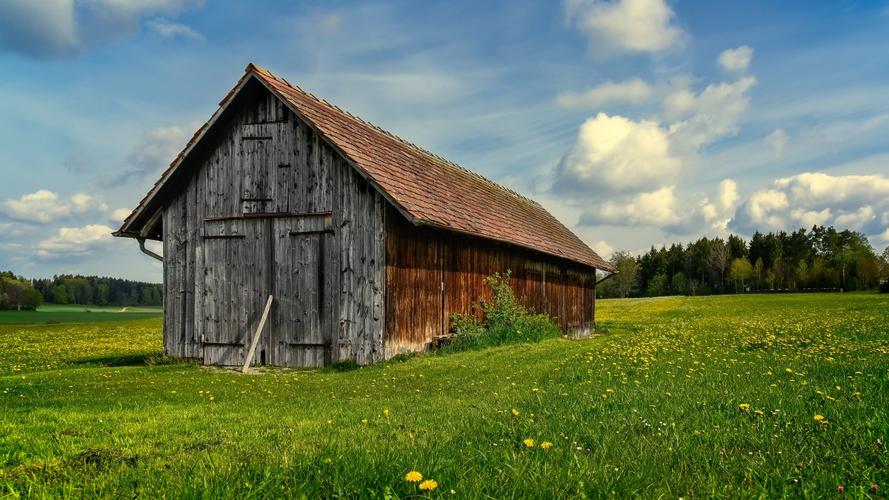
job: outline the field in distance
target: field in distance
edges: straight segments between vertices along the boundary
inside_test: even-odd
[[[172,361],[161,356],[161,317],[141,319],[56,325],[0,325],[0,490],[10,495],[150,497],[410,496],[575,498],[580,497],[824,497],[842,490],[856,497],[881,497],[889,488],[889,294],[808,294],[607,300],[596,303],[603,337],[577,341],[561,339],[448,355],[429,355],[342,372],[278,370],[252,375]],[[436,483],[425,491],[405,477],[412,470]],[[111,318],[113,313],[76,313]]]
[[[35,311],[24,311],[6,310],[0,311],[0,324],[45,324],[68,323],[83,323],[130,320],[157,317],[162,314],[162,307],[124,306],[96,306],[72,305],[44,304]]]

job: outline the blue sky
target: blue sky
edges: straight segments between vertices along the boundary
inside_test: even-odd
[[[139,252],[134,241],[111,239],[108,233],[138,200],[252,61],[401,136],[540,201],[601,254],[709,236],[827,224],[864,231],[877,249],[889,245],[889,4],[885,2],[692,2],[653,0],[623,0],[391,2],[221,2],[190,0],[0,0],[0,266],[34,277],[72,271],[160,281],[162,268]]]

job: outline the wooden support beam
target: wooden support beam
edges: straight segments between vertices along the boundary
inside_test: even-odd
[[[268,299],[258,326],[254,335],[242,368],[242,373],[247,373],[259,342],[262,330],[267,320],[273,301],[273,296],[269,295]]]
[[[143,227],[139,234],[140,237],[144,239],[151,235],[154,229],[161,220],[163,214],[163,210],[157,210],[152,216],[146,223]]]

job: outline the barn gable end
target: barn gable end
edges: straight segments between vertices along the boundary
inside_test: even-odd
[[[190,172],[167,202],[160,227],[164,244],[165,322],[165,353],[181,357],[198,358],[209,364],[240,364],[268,294],[275,296],[270,325],[264,329],[255,362],[295,366],[320,366],[343,358],[367,364],[382,358],[384,271],[384,200],[359,174],[311,128],[258,82],[248,83],[207,137],[202,154],[191,160]]]

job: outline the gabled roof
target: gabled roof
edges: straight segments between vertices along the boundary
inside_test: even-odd
[[[176,188],[167,183],[194,147],[248,80],[255,77],[319,133],[330,145],[336,149],[403,214],[416,225],[427,225],[486,238],[523,247],[607,271],[613,268],[539,204],[491,181],[395,136],[324,101],[251,63],[239,82],[220,104],[220,108],[196,134],[115,235],[122,236],[137,236],[152,212],[160,208],[155,201],[164,190]]]

